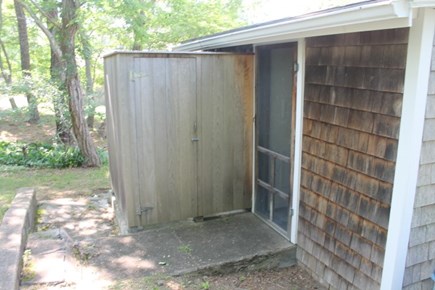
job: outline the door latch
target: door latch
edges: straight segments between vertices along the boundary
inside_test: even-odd
[[[191,140],[193,142],[198,142],[199,140],[199,138],[197,137],[192,137]]]
[[[293,66],[293,70],[295,73],[299,71],[299,66],[298,62],[294,62]]]

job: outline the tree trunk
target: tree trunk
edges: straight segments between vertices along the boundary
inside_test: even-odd
[[[96,105],[95,107],[94,90],[94,81],[92,75],[92,47],[88,37],[85,32],[81,31],[80,34],[80,38],[82,47],[81,52],[82,52],[82,56],[85,62],[86,87],[86,96],[88,99],[88,115],[86,119],[88,128],[92,129],[94,126],[95,111]]]
[[[18,107],[16,103],[14,98],[12,96],[11,98],[10,96],[9,101],[11,105],[11,108],[14,110],[18,109]]]
[[[0,45],[1,49],[0,56],[0,70],[5,82],[7,85],[11,85],[12,79],[11,64],[9,58],[9,57],[2,39],[0,39]],[[9,101],[11,105],[11,108],[14,110],[18,109],[17,105],[14,98],[13,97],[9,97]],[[6,70],[3,63],[3,59],[1,55],[1,51],[4,54],[8,68]],[[2,25],[2,21],[0,17],[0,28],[1,30]],[[0,2],[0,10],[1,8],[1,0]],[[0,12],[0,16],[1,16],[1,10]]]
[[[85,58],[86,79],[86,94],[89,101],[89,107],[87,119],[86,118],[88,128],[92,129],[94,127],[95,111],[96,108],[93,88],[93,81],[91,71],[91,62],[90,57],[88,58],[89,57]]]
[[[96,151],[96,149],[91,137],[84,117],[83,104],[83,93],[78,76],[77,67],[75,56],[75,38],[78,28],[76,16],[80,5],[79,1],[75,0],[62,0],[62,36],[60,40],[62,53],[66,68],[65,79],[65,83],[69,98],[68,102],[71,118],[73,131],[82,154],[86,157],[85,164],[87,166],[100,166],[100,160]]]
[[[65,82],[65,75],[63,71],[64,70],[62,62],[52,50],[51,53],[51,61],[50,72],[52,81],[58,84],[59,89],[62,93],[60,95],[53,98],[53,102],[55,117],[56,130],[56,134],[63,144],[71,145],[74,143],[74,139],[72,135],[71,123],[70,118],[68,115],[69,109],[67,100],[66,95],[66,91],[64,86]]]
[[[21,66],[22,72],[24,77],[31,77],[31,73],[29,45],[28,41],[27,24],[25,15],[23,7],[20,2],[14,0],[14,5],[16,14],[20,47]],[[33,123],[37,123],[40,118],[36,98],[30,93],[32,92],[27,92],[26,95],[29,107],[29,122]]]
[[[56,132],[57,137],[65,144],[70,145],[74,144],[74,138],[72,134],[71,123],[70,118],[68,115],[68,103],[65,95],[66,91],[64,86],[65,82],[65,70],[62,59],[56,54],[50,45],[51,50],[50,73],[51,81],[57,84],[61,92],[65,92],[65,94],[62,94],[53,98],[53,103],[55,116]],[[57,40],[60,36],[60,32],[49,20],[47,25],[48,29]],[[55,6],[53,5],[51,10],[47,11],[47,15],[53,20],[58,20],[58,12]]]

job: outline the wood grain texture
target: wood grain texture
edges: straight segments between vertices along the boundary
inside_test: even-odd
[[[135,227],[246,208],[251,204],[252,128],[252,55],[212,54],[178,54],[148,53],[112,54],[105,59],[108,81],[113,84],[107,87],[106,99],[108,116],[108,134],[111,176],[113,186],[130,227]],[[198,137],[198,141],[191,140]]]
[[[198,95],[199,113],[199,136],[200,140],[199,163],[199,215],[205,215],[250,207],[250,201],[251,168],[252,112],[252,56],[215,56],[201,59],[199,64],[201,73],[199,77]]]
[[[399,133],[406,57],[408,28],[326,36],[307,39],[307,63],[304,108],[303,148],[301,185],[300,230],[299,237],[307,243],[314,243],[313,250],[300,244],[306,255],[316,260],[313,271],[324,268],[324,272],[316,274],[321,276],[328,271],[334,271],[338,277],[331,285],[336,288],[340,288],[341,283],[355,284],[356,280],[378,288],[380,283],[388,225]]]

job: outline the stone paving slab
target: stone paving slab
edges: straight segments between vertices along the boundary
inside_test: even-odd
[[[64,282],[68,285],[74,285],[74,289],[87,289],[92,285],[93,289],[105,289],[115,281],[150,276],[168,276],[184,274],[199,271],[228,271],[244,269],[261,263],[261,267],[269,268],[278,266],[282,263],[287,266],[295,263],[295,246],[271,229],[251,213],[245,213],[203,222],[179,222],[133,234],[122,236],[116,236],[70,242],[64,234],[56,234],[56,230],[51,230],[51,240],[47,240],[50,236],[50,232],[46,233],[42,232],[34,233],[28,246],[32,251],[32,257],[38,272],[34,279],[25,283],[26,285],[35,284],[50,284]]]

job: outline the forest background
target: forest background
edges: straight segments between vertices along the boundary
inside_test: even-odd
[[[13,144],[0,140],[0,152],[0,164],[42,165],[34,160],[29,160],[29,156],[37,156],[43,151],[54,156],[52,152],[63,152],[64,161],[51,167],[72,167],[76,166],[99,167],[104,160],[104,153],[96,148],[91,135],[97,117],[104,125],[104,110],[95,110],[99,105],[103,105],[104,84],[102,55],[113,50],[169,50],[180,42],[193,38],[219,32],[244,25],[354,2],[347,0],[320,0],[303,3],[296,1],[267,0],[5,0],[0,0],[0,100],[7,99],[12,109],[24,111],[25,122],[34,124],[40,122],[40,111],[52,113],[55,126],[55,132],[51,144],[39,144],[33,147],[28,144]],[[18,108],[16,101],[17,96],[26,96],[27,103],[25,107]],[[66,152],[71,158],[65,159]]]

